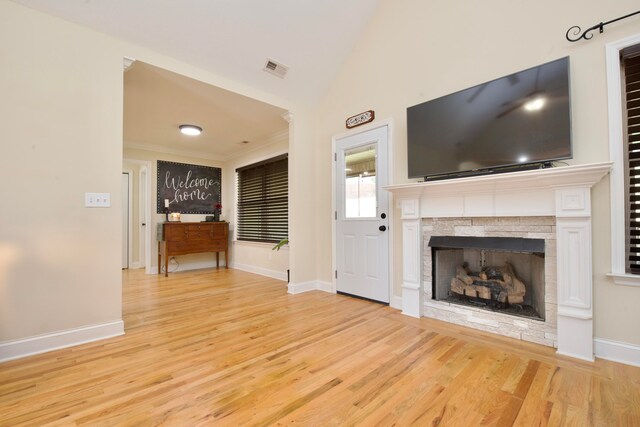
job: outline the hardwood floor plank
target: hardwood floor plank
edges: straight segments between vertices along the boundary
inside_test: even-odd
[[[500,425],[537,426],[575,425],[582,426],[640,426],[640,369],[600,360],[592,364],[556,356],[553,349],[431,320],[409,318],[386,306],[344,296],[314,291],[290,296],[283,282],[236,270],[210,269],[162,276],[146,275],[141,271],[123,272],[123,317],[127,335],[0,364],[0,426],[69,425],[110,426],[341,425],[496,426]]]

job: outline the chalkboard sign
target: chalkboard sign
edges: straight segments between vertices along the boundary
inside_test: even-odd
[[[169,204],[168,211],[186,214],[214,214],[214,206],[221,202],[221,168],[162,161],[157,160],[157,213],[165,213],[165,199]]]

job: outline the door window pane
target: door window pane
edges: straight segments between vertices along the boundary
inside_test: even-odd
[[[345,150],[345,218],[373,218],[377,217],[377,194],[376,171],[376,143],[356,148]]]

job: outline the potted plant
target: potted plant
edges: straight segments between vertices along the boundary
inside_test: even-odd
[[[272,249],[272,250],[279,251],[283,246],[288,244],[289,242],[288,238],[287,238],[280,240]]]

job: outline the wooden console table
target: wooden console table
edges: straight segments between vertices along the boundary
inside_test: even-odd
[[[219,252],[225,251],[225,268],[228,268],[228,245],[229,222],[172,223],[166,222],[161,225],[161,233],[158,239],[158,274],[161,274],[162,256],[164,256],[164,261],[165,277],[168,277],[168,264],[169,258],[173,256],[197,253],[216,252],[216,264],[219,269]]]

